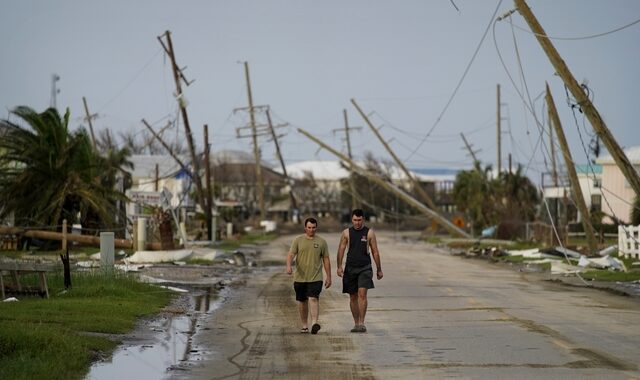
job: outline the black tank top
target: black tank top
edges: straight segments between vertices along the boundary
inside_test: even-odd
[[[352,227],[349,228],[349,246],[347,256],[346,265],[352,267],[363,267],[371,264],[371,260],[368,249],[368,242],[367,237],[369,228],[363,225],[363,229],[357,230]]]

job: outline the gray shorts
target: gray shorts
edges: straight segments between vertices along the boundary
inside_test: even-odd
[[[351,267],[347,266],[345,269],[342,280],[343,280],[343,293],[353,294],[358,292],[358,288],[364,288],[369,289],[374,288],[373,279],[373,274],[371,265],[368,265],[364,267]]]

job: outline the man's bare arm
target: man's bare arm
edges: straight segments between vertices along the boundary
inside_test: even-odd
[[[330,258],[327,254],[323,258],[324,269],[326,274],[325,284],[325,288],[329,288],[330,287],[332,283],[331,274],[331,269]]]
[[[288,274],[292,274],[293,271],[292,267],[293,261],[295,257],[295,254],[291,252],[289,252],[287,256],[286,267],[286,273]]]
[[[348,229],[346,229],[342,232],[339,245],[337,253],[337,275],[342,278],[343,272],[342,264],[343,260],[345,251],[348,244],[348,240],[349,238],[348,233]]]
[[[378,280],[382,279],[383,275],[379,250],[378,248],[376,235],[371,228],[368,233],[368,238],[372,256],[374,260],[377,270],[376,272]]]

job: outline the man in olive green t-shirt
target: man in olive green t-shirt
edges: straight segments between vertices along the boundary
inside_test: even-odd
[[[295,257],[296,263],[296,269],[294,275],[294,288],[302,325],[301,332],[309,332],[309,316],[311,320],[311,334],[317,334],[321,327],[318,323],[319,307],[319,296],[322,289],[323,276],[322,271],[323,265],[326,275],[325,288],[329,288],[331,284],[331,267],[328,249],[326,240],[316,235],[317,221],[313,218],[307,218],[304,223],[305,234],[297,236],[294,240],[287,256],[286,274],[293,274],[292,264]]]

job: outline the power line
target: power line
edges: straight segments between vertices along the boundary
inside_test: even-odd
[[[640,23],[640,19],[639,19],[617,28],[611,30],[606,32],[589,35],[577,37],[558,37],[550,36],[533,32],[532,31],[517,25],[514,25],[516,28],[526,32],[535,36],[544,37],[553,40],[582,40],[596,38],[608,35],[622,30],[632,26],[638,23]]]
[[[456,10],[457,11],[459,12],[460,11],[458,7],[456,5],[453,0],[450,0],[450,2]]]
[[[575,109],[571,108],[575,125],[578,131],[581,143],[582,148],[587,160],[587,165],[593,177],[594,182],[597,179],[596,174],[591,161],[589,157],[590,157],[583,138],[577,118],[575,114]],[[619,200],[625,203],[633,208],[640,209],[636,207],[634,203],[630,203],[625,199],[611,191],[612,190],[607,189],[600,185],[600,188],[605,190],[616,197]],[[611,212],[616,220],[621,220],[617,215],[614,210],[605,194],[601,192],[601,196],[605,201]],[[591,189],[589,188],[589,193],[591,197]],[[587,172],[587,177],[589,174]]]
[[[502,2],[502,0],[499,0],[495,10],[490,19],[490,21],[485,30],[482,37],[475,50],[463,74],[450,97],[445,106],[436,120],[428,132],[416,147],[404,161],[408,161],[417,151],[424,143],[429,136],[439,123],[452,102],[468,73],[482,45],[491,26],[494,22],[495,17],[497,13]]]
[[[542,137],[545,132],[544,128],[539,122],[533,109],[533,104],[531,100],[524,75],[515,37],[513,30],[513,24],[511,18],[510,19],[512,33],[519,66],[526,93],[530,102],[528,104],[524,98],[523,94],[519,91],[510,73],[507,68],[505,63],[499,50],[495,33],[495,23],[494,21],[493,34],[494,43],[501,63],[516,91],[528,110],[534,117],[536,124],[540,131],[539,143],[542,140],[542,146],[546,148],[546,145]],[[595,172],[591,164],[582,136],[579,125],[575,116],[575,108],[579,106],[571,102],[567,91],[568,105],[572,111],[583,149],[587,158],[588,165],[592,172],[595,180]],[[604,199],[612,213],[614,218],[619,219],[616,215],[607,198],[602,194]],[[557,230],[553,222],[550,213],[549,215],[553,228],[557,237]],[[542,151],[543,156],[545,159],[545,168],[547,168],[546,156],[549,152]],[[546,198],[543,197],[544,202],[548,212],[549,212]],[[585,84],[584,86],[589,96],[590,93]],[[497,22],[504,18],[503,16],[495,21]],[[564,163],[568,165],[570,163]],[[587,217],[586,215],[582,217]]]
[[[534,116],[534,120],[539,131],[539,136],[534,147],[532,147],[532,153],[525,169],[525,172],[529,170],[532,161],[539,144],[542,140],[542,146],[546,147],[543,137],[545,131],[543,126],[539,122],[534,110],[533,110],[516,84],[502,56],[497,42],[496,31],[496,23],[509,16],[509,12],[507,16],[503,16],[497,19],[493,23],[493,39],[497,54],[500,62],[516,92],[522,101],[526,109]],[[524,77],[524,71],[521,65],[521,61],[518,54],[518,61],[520,65],[520,71]],[[544,164],[546,169],[548,170],[548,165],[546,161],[546,156],[543,151]],[[517,47],[517,42],[514,38],[514,43]],[[530,96],[528,94],[529,100],[532,104]],[[548,149],[547,154],[548,156]]]
[[[386,126],[414,140],[423,134],[417,132],[412,132],[405,129],[400,128],[396,126],[385,118],[379,112],[374,110],[370,114],[374,114],[384,122],[381,128]],[[440,140],[433,142],[447,142],[456,141],[460,137],[456,132],[451,134],[433,135],[432,136],[434,139],[439,138]],[[470,135],[492,127],[494,118],[492,117],[482,123],[478,127],[471,130],[471,131],[465,132]],[[409,147],[408,150],[412,150]]]
[[[521,92],[516,87],[512,77],[507,68],[501,55],[497,44],[497,40],[495,34],[495,22],[494,25],[494,34],[493,32],[494,42],[499,58],[508,76],[521,99],[533,116],[540,131],[539,143],[545,131],[539,122],[532,108],[533,106],[530,99],[528,104],[527,104]],[[595,180],[595,172],[591,164],[580,129],[575,113],[575,108],[579,106],[571,102],[568,92],[567,90],[567,102],[573,114],[574,119],[578,132],[583,150],[587,159],[588,165],[592,172]],[[548,150],[543,138],[542,140],[542,146],[546,148],[546,152],[542,150],[545,166],[548,172],[546,157],[549,154]],[[593,92],[584,84],[582,85],[589,96],[593,96]],[[602,196],[612,212],[614,212],[605,196]],[[614,218],[620,219],[614,213]],[[514,37],[514,44],[518,44],[517,43]],[[519,57],[517,61],[521,64]],[[520,64],[521,71],[522,72],[522,66]],[[513,25],[510,19],[510,23]]]
[[[153,55],[145,64],[125,85],[121,90],[117,92],[114,96],[98,109],[98,113],[102,111],[106,107],[121,95],[129,86],[135,82],[138,78],[147,68],[155,59],[162,51],[162,49],[158,49]]]
[[[535,107],[534,103],[531,98],[530,91],[529,91],[519,51],[517,40],[513,28],[513,24],[512,19],[513,18],[509,17],[509,21],[511,26],[512,38],[516,55],[521,79],[524,91],[526,93],[529,106],[526,108],[529,108],[534,119],[535,124],[540,132],[539,138],[538,142],[542,142],[541,149],[543,149],[543,159],[545,167],[548,171],[548,164],[546,160],[546,156],[550,156],[549,149],[546,144],[544,138],[544,134],[546,131],[543,125],[539,121],[535,112]],[[530,164],[531,159],[527,164],[527,169]],[[523,98],[523,103],[525,103]],[[525,117],[525,121],[527,120]]]

